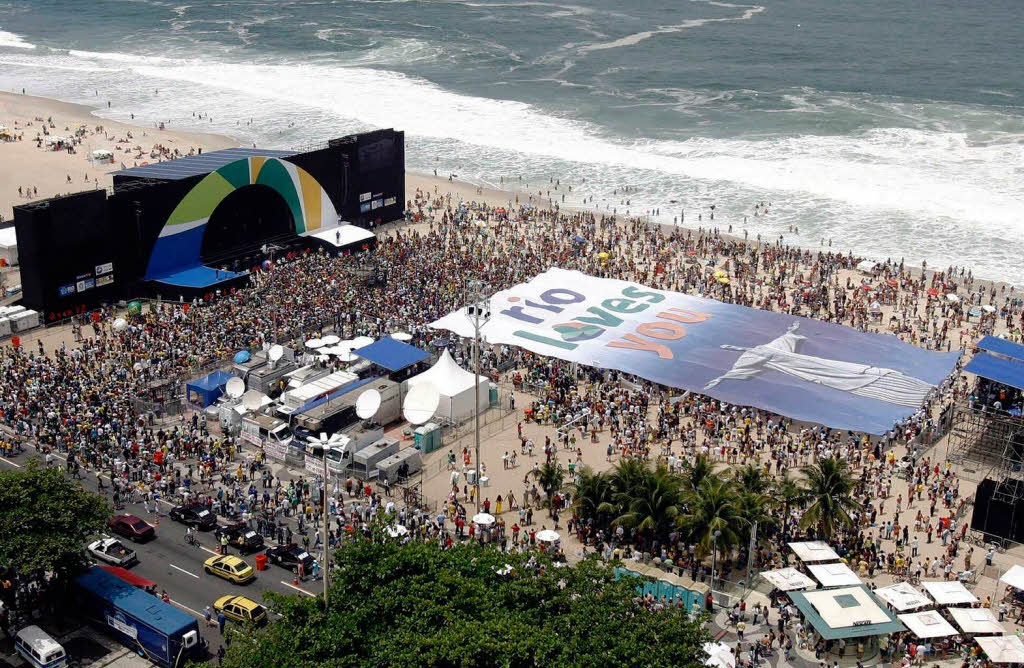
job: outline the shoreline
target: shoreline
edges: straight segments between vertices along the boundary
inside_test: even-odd
[[[0,124],[20,140],[0,142],[0,215],[4,223],[13,220],[13,207],[38,200],[112,185],[112,173],[123,163],[130,168],[135,162],[156,160],[149,157],[157,147],[184,155],[194,150],[215,150],[242,145],[238,139],[222,134],[154,127],[105,119],[95,114],[99,107],[7,91],[0,91]],[[75,138],[74,154],[63,149],[51,150],[40,146],[36,139],[45,133],[49,136]],[[98,163],[91,160],[91,152],[102,149],[113,152],[113,162]],[[31,197],[23,194],[29,187],[33,190]],[[52,118],[52,126],[44,122]]]

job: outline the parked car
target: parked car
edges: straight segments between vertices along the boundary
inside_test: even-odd
[[[155,528],[134,514],[121,514],[115,515],[108,519],[107,526],[112,532],[136,542],[150,540],[156,537]]]
[[[233,555],[219,555],[207,559],[204,563],[204,572],[214,575],[238,584],[245,584],[256,578],[254,569],[241,558]]]
[[[252,623],[259,626],[267,622],[268,618],[267,611],[261,604],[242,596],[226,595],[216,600],[213,605],[214,609],[224,614],[226,618],[239,623]]]
[[[219,542],[222,536],[227,536],[230,545],[235,547],[242,551],[249,553],[262,549],[264,542],[264,538],[256,532],[251,529],[244,523],[238,523],[229,525],[220,525],[215,530],[215,534]]]
[[[195,527],[201,530],[211,530],[216,524],[216,516],[208,507],[202,504],[191,504],[173,507],[170,511],[169,514],[170,519],[186,525]]]
[[[302,563],[306,574],[311,573],[314,560],[312,556],[301,547],[294,543],[286,546],[279,546],[270,548],[265,552],[268,562],[283,568],[293,571],[297,571],[298,564]]]
[[[100,561],[116,566],[127,566],[138,562],[137,553],[126,546],[119,540],[115,538],[104,537],[87,545],[87,551],[91,556]]]

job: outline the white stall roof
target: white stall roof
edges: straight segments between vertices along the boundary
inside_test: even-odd
[[[760,575],[770,582],[772,585],[782,591],[789,591],[816,588],[817,584],[813,579],[802,573],[794,568],[785,568],[781,569],[761,572]]]
[[[898,610],[903,611],[923,607],[931,604],[931,602],[925,594],[919,591],[909,584],[904,582],[875,590],[875,595]]]
[[[887,611],[882,610],[863,587],[850,587],[841,589],[827,590],[819,590],[803,594],[828,626],[834,629],[852,627],[862,624],[879,624],[891,621]]]
[[[814,562],[837,561],[840,559],[839,555],[827,544],[821,541],[813,541],[809,542],[795,542],[789,543],[789,546],[801,561],[808,562]]]
[[[919,584],[925,589],[935,602],[941,605],[948,605],[971,604],[979,601],[963,584],[957,581],[924,581]]]
[[[1004,636],[988,636],[975,638],[976,642],[992,663],[1024,663],[1024,643],[1017,635],[1008,635]]]
[[[872,272],[877,265],[878,267],[878,263],[869,260],[865,260],[858,263],[857,268],[859,271],[866,272]]]
[[[926,611],[917,613],[899,614],[898,617],[917,637],[922,639],[958,635],[958,631],[951,625],[936,611]]]
[[[840,563],[834,564],[813,564],[808,566],[808,569],[817,580],[825,587],[830,587],[851,586],[863,583],[860,579],[846,564]]]
[[[13,226],[0,229],[0,247],[12,247],[17,245],[16,228]]]
[[[1014,565],[1005,573],[1000,577],[1000,581],[1019,590],[1024,590],[1024,566],[1018,565]]]
[[[975,634],[1002,634],[1006,631],[989,608],[947,608],[958,626],[966,633]]]

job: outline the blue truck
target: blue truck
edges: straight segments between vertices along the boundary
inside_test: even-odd
[[[140,656],[166,668],[177,668],[191,659],[202,660],[207,652],[207,645],[200,635],[197,620],[156,597],[133,586],[104,570],[93,567],[75,579],[73,592],[77,610],[91,622],[102,627]]]

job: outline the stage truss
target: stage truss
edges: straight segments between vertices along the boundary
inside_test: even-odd
[[[997,482],[992,499],[1014,504],[1024,498],[1024,422],[1024,418],[974,406],[967,402],[962,402],[956,405],[947,445],[947,458],[951,463],[960,465],[960,476],[977,482],[987,478]]]

